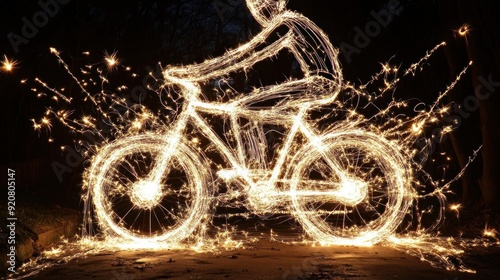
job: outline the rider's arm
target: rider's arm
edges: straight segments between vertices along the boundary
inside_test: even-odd
[[[245,68],[249,68],[258,62],[265,59],[277,55],[283,49],[294,44],[294,35],[291,30],[274,42],[259,50],[257,50],[275,29],[280,25],[276,24],[265,29],[249,42],[233,50],[227,52],[222,56],[207,60],[204,63],[179,66],[168,66],[163,72],[165,80],[167,84],[171,83],[181,85],[187,92],[198,93],[199,89],[196,83],[200,81],[205,81],[210,79],[223,77],[228,74]]]
[[[229,73],[237,71],[247,67],[251,67],[256,63],[269,57],[277,55],[280,51],[293,43],[293,35],[290,30],[283,36],[274,42],[259,50],[257,50],[270,35],[276,30],[277,26],[270,26],[262,31],[249,42],[235,49],[228,51],[222,56],[210,59],[198,64],[187,65],[171,67],[167,67],[164,72],[166,78],[173,77],[193,81],[201,81],[213,78],[221,77]]]
[[[207,60],[199,64],[195,64],[177,67],[168,67],[164,72],[167,79],[170,77],[192,81],[200,81],[220,77],[232,72],[251,67],[258,62],[274,56],[284,49],[289,49],[298,61],[305,76],[322,73],[333,74],[335,79],[340,77],[340,72],[335,50],[324,33],[317,26],[304,16],[290,11],[286,11],[280,16],[273,19],[268,26],[249,42],[233,50],[229,51],[223,56]],[[283,26],[287,26],[289,30],[286,34],[267,46],[259,49],[277,28]]]

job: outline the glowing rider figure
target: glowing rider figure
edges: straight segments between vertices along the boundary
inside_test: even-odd
[[[216,58],[197,64],[179,67],[168,67],[164,73],[166,79],[175,83],[181,80],[195,82],[204,81],[222,76],[249,66],[278,54],[282,49],[287,49],[292,53],[299,64],[304,77],[318,76],[319,81],[314,81],[328,87],[330,97],[335,98],[342,83],[341,67],[337,58],[338,51],[333,47],[325,33],[311,21],[301,14],[286,9],[286,0],[247,0],[246,4],[255,19],[264,29],[251,40],[251,41],[233,50],[229,51],[224,55],[224,59]],[[288,32],[264,48],[258,49],[278,28],[284,26],[288,27]],[[324,97],[325,104],[331,102],[332,98]],[[326,77],[331,81],[319,80],[321,76]],[[293,87],[298,86],[294,83]]]

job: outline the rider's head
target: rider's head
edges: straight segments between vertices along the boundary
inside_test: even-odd
[[[283,12],[286,8],[286,4],[287,0],[246,0],[247,6],[254,17],[258,22],[260,24],[263,26],[267,25],[267,24],[274,16],[279,14]]]

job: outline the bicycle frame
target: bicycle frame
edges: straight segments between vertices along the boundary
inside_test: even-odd
[[[217,174],[225,179],[240,178],[244,189],[248,192],[252,192],[274,196],[291,196],[288,191],[277,191],[277,183],[286,181],[284,173],[287,158],[297,134],[300,134],[319,150],[323,150],[319,134],[306,120],[310,110],[326,104],[332,104],[339,93],[339,84],[341,80],[341,72],[333,73],[328,68],[328,64],[335,70],[340,69],[337,60],[330,56],[326,57],[326,61],[319,61],[320,56],[315,48],[307,55],[298,50],[310,46],[300,31],[305,30],[310,40],[324,49],[326,54],[336,54],[335,50],[323,32],[308,19],[297,13],[286,11],[280,15],[281,21],[272,21],[252,40],[227,54],[231,59],[222,61],[214,59],[201,64],[167,68],[164,72],[166,85],[173,84],[180,86],[182,95],[185,100],[178,118],[171,132],[165,135],[171,144],[165,150],[158,161],[159,168],[155,168],[156,172],[152,176],[153,182],[160,182],[164,172],[168,172],[168,162],[176,150],[176,146],[182,139],[186,125],[190,123],[217,147],[218,151],[232,168],[232,170],[219,170]],[[227,103],[217,103],[205,102],[200,99],[202,95],[198,82],[210,80],[238,70],[245,64],[252,65],[268,58],[270,54],[275,56],[284,48],[290,49],[298,62],[305,78],[265,88],[260,92],[251,96],[240,97]],[[253,179],[245,157],[244,146],[241,136],[241,128],[237,120],[241,117],[266,123],[280,122],[290,128],[274,165],[270,170],[270,175],[264,180],[257,181]],[[256,111],[245,106],[253,101],[272,98],[293,91],[309,91],[314,90],[318,95],[306,95],[296,101],[287,102],[283,108]],[[236,152],[226,145],[199,113],[201,112],[227,117],[230,121],[231,131],[236,139]],[[332,190],[325,192],[302,191],[299,196],[323,196],[336,197],[346,203],[354,203],[360,201],[360,197],[353,197],[352,193],[348,194],[337,185]],[[286,26],[290,29],[285,35],[261,50],[257,50],[262,41],[280,26]],[[342,178],[343,184],[358,185],[356,178]],[[325,156],[332,167],[336,168],[335,160]],[[280,109],[286,114],[276,114]],[[248,55],[252,50],[256,50],[253,55]],[[328,74],[329,78],[322,77],[323,74]],[[339,175],[343,172],[336,170]]]
[[[162,168],[155,168],[155,170],[168,170],[168,163],[171,157],[176,150],[176,145],[183,140],[184,131],[188,124],[192,125],[207,139],[213,142],[218,151],[232,168],[228,170],[218,170],[217,174],[225,180],[229,180],[237,178],[241,180],[240,184],[246,193],[253,197],[254,204],[272,206],[269,196],[276,197],[295,195],[306,197],[328,196],[332,200],[340,200],[345,203],[355,204],[361,201],[366,194],[362,191],[365,187],[353,178],[343,178],[340,183],[330,183],[332,188],[328,191],[299,191],[292,194],[288,191],[280,190],[276,187],[278,182],[287,183],[284,173],[285,166],[295,138],[300,134],[307,139],[307,144],[311,144],[318,150],[323,150],[320,136],[306,119],[310,110],[315,108],[320,104],[325,104],[335,99],[330,96],[326,99],[300,100],[292,105],[285,106],[289,111],[284,114],[279,114],[279,110],[272,109],[256,111],[244,105],[255,99],[255,97],[243,97],[228,103],[213,103],[200,100],[201,90],[194,82],[177,79],[176,83],[182,85],[185,100],[181,113],[173,127],[172,131],[165,134],[170,144],[158,161]],[[284,139],[283,146],[272,169],[266,170],[270,174],[266,179],[257,181],[252,178],[245,154],[243,141],[241,137],[241,127],[238,123],[238,118],[243,117],[253,121],[271,124],[276,123],[276,116],[281,116],[279,121],[290,128]],[[200,112],[227,117],[230,121],[231,131],[236,137],[236,150],[228,146],[217,134],[200,114]],[[310,88],[311,81],[302,79],[288,83],[285,87],[300,84]],[[261,92],[258,96],[270,96],[269,92],[275,92],[276,87],[271,87]],[[328,83],[328,80],[320,77],[316,77],[312,80]],[[349,193],[342,188],[342,184],[349,187]],[[160,179],[163,173],[159,173],[154,178]],[[332,168],[339,165],[331,163]],[[343,173],[337,169],[339,175]],[[336,161],[325,156],[329,160]]]

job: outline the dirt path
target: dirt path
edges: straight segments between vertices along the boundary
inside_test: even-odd
[[[156,252],[142,251],[107,253],[74,260],[66,264],[59,264],[45,269],[26,279],[62,279],[66,280],[95,279],[119,280],[160,279],[382,279],[403,279],[407,280],[418,279],[460,280],[465,279],[498,279],[500,272],[500,256],[498,252],[494,254],[490,253],[476,256],[476,274],[463,273],[434,268],[416,258],[399,251],[382,246],[364,247],[337,246],[327,247],[313,247],[305,245],[292,245],[279,242],[259,241],[244,249],[237,249],[218,254],[187,251],[166,251]]]

